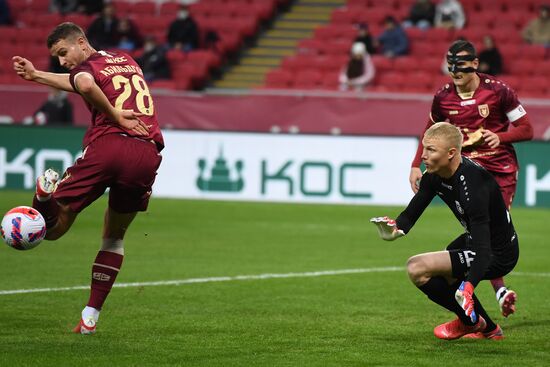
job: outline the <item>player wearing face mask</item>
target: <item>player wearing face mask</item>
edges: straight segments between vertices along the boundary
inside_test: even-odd
[[[446,121],[456,126],[462,131],[464,140],[462,147],[462,154],[481,165],[492,174],[499,186],[507,208],[511,207],[517,184],[518,162],[512,143],[533,139],[533,129],[526,112],[519,101],[515,91],[506,84],[492,76],[477,72],[479,63],[474,46],[469,41],[459,40],[450,45],[447,55],[447,64],[452,83],[448,83],[435,94],[428,123],[424,131],[438,121]],[[515,311],[516,293],[506,288],[502,277],[491,280],[503,315],[506,317]],[[409,180],[413,191],[417,193],[422,175],[420,168],[423,146],[421,142],[413,161]]]
[[[167,37],[170,47],[176,49],[184,51],[189,51],[199,47],[199,30],[197,24],[190,14],[185,6],[182,6],[178,12],[177,17],[170,25]]]

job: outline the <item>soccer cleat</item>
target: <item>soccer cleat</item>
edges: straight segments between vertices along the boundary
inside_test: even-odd
[[[85,319],[85,320],[81,318],[79,323],[73,330],[74,333],[86,335],[90,335],[95,333],[96,331],[96,322],[94,318],[90,317]]]
[[[464,338],[477,339],[485,339],[500,340],[504,339],[503,331],[502,330],[498,324],[495,329],[489,332],[481,332],[471,333],[464,336]]]
[[[506,291],[501,294],[498,300],[503,317],[507,317],[515,312],[515,303],[517,299],[517,294],[512,290],[506,289]]]
[[[36,185],[36,196],[40,199],[46,200],[50,198],[51,194],[55,191],[58,185],[59,178],[59,174],[51,168],[45,171],[44,175],[37,178]]]
[[[476,333],[486,328],[486,323],[484,319],[479,315],[479,320],[477,324],[470,326],[465,324],[458,318],[454,320],[440,325],[434,328],[434,334],[438,339],[452,340],[460,338],[468,334]]]

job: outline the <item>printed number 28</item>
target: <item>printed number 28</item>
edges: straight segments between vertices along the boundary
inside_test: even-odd
[[[113,85],[115,90],[119,90],[120,88],[124,88],[121,94],[117,98],[115,102],[115,108],[122,110],[124,102],[132,95],[132,87],[137,91],[135,103],[140,113],[149,116],[153,115],[154,111],[154,107],[153,100],[150,94],[147,84],[141,76],[134,74],[131,78],[131,80],[121,75],[117,75],[112,78]]]

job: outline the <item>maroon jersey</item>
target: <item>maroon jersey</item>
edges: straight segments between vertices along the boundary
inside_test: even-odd
[[[140,136],[123,128],[115,122],[111,121],[107,116],[85,101],[92,115],[92,124],[87,130],[83,140],[83,146],[85,147],[100,136],[113,133],[124,133],[128,135],[134,135],[147,140],[153,140],[160,151],[164,146],[163,138],[157,120],[153,100],[141,69],[135,61],[127,54],[120,52],[112,52],[98,51],[90,56],[87,60],[70,71],[70,82],[75,90],[75,76],[82,72],[86,72],[92,75],[96,83],[114,107],[118,109],[132,110],[144,114],[140,118],[147,125],[151,125],[148,136]]]
[[[510,124],[527,114],[518,100],[516,93],[509,86],[489,75],[478,73],[480,80],[480,86],[470,95],[459,95],[452,84],[447,84],[435,94],[430,115],[432,122],[447,121],[460,128],[464,135],[463,154],[479,163],[488,170],[493,172],[510,173],[518,170],[518,164],[514,148],[510,143],[502,143],[496,148],[490,148],[483,140],[481,136],[481,129],[489,130],[495,133],[506,132]]]

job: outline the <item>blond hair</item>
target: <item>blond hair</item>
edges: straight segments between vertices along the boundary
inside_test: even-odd
[[[463,136],[459,128],[447,122],[436,122],[425,132],[424,137],[427,138],[437,138],[442,139],[448,143],[449,148],[456,148],[460,153],[463,141]]]

